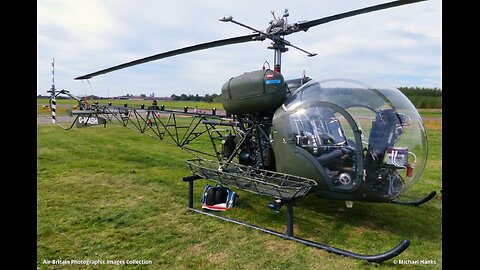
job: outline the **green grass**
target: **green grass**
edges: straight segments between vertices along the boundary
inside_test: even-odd
[[[66,131],[50,124],[37,125],[37,265],[39,269],[111,269],[112,265],[87,266],[73,265],[57,266],[43,264],[43,260],[151,260],[153,265],[129,265],[128,269],[379,269],[411,269],[406,265],[395,265],[391,259],[380,265],[343,257],[247,228],[191,212],[186,209],[188,185],[180,179],[190,173],[185,160],[193,157],[175,146],[118,126],[85,128]],[[318,199],[312,194],[297,201],[295,209],[295,223],[294,232],[296,236],[364,254],[376,254],[390,249],[404,239],[412,240],[410,247],[397,259],[422,260],[435,260],[437,265],[415,265],[415,269],[442,269],[442,201],[436,199],[419,207],[355,202],[352,209],[345,208],[344,202]],[[270,199],[239,190],[241,204],[222,215],[282,232],[286,230],[286,208],[275,214],[266,207]],[[423,196],[432,190],[441,190],[442,174],[442,126],[440,121],[426,121],[430,149],[427,167],[421,178],[407,195],[415,197]],[[200,207],[199,198],[206,181],[202,180],[195,183],[195,206]]]

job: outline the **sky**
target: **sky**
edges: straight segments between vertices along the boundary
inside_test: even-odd
[[[232,23],[221,22],[217,19],[228,14],[236,20],[259,30],[265,30],[272,19],[271,10],[279,17],[287,7],[289,11],[288,23],[317,19],[391,1],[367,0],[339,0],[269,1],[247,0],[238,1],[204,0],[161,1],[151,0],[37,0],[37,95],[46,95],[52,84],[52,62],[55,58],[55,85],[58,90],[65,89],[78,96],[88,95],[109,96],[153,94],[157,97],[185,94],[201,95],[219,93],[223,84],[232,77],[251,71],[261,69],[266,60],[273,68],[273,50],[267,49],[270,44],[268,39],[261,42],[250,42],[202,50],[155,61],[97,76],[87,80],[74,80],[75,77],[155,54],[210,41],[251,34],[252,31]],[[395,87],[442,87],[442,0],[430,0],[360,15],[323,24],[285,37],[291,44],[319,55],[312,57],[292,48],[282,55],[282,73],[286,79],[300,78],[304,72],[311,78],[327,79],[340,76],[364,80],[373,79]]]

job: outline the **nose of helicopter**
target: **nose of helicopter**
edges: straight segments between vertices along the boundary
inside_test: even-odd
[[[425,129],[421,118],[413,104],[397,89],[383,85],[377,88],[358,80],[346,79],[313,79],[296,90],[275,113],[274,120],[275,131],[278,138],[282,137],[283,141],[291,144],[291,150],[304,155],[314,163],[311,170],[295,170],[289,161],[280,156],[277,161],[277,167],[311,178],[323,180],[324,186],[319,188],[340,192],[355,192],[363,185],[383,198],[395,198],[409,189],[420,177],[425,167],[427,155],[427,142]],[[286,146],[274,143],[274,150],[281,148]]]

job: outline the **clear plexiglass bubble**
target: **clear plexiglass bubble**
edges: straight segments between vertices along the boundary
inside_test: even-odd
[[[368,169],[368,159],[382,159],[382,166],[394,167],[404,181],[400,189],[394,192],[398,195],[405,192],[420,176],[425,168],[427,157],[427,146],[426,131],[422,120],[418,112],[410,100],[396,88],[383,84],[372,85],[359,80],[343,79],[313,79],[296,90],[292,94],[284,104],[284,108],[288,111],[296,111],[303,114],[317,114],[321,111],[313,108],[320,102],[333,104],[342,108],[354,119],[356,124],[361,131],[361,146],[365,151],[365,162]],[[354,138],[352,134],[348,135],[350,128],[344,128],[345,136]],[[343,128],[349,123],[342,123]]]

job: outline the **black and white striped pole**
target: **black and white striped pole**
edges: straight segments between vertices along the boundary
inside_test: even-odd
[[[56,103],[55,90],[54,73],[54,59],[53,57],[52,66],[52,85],[51,92],[52,96],[51,100],[51,104],[52,122],[54,124],[56,124]]]

